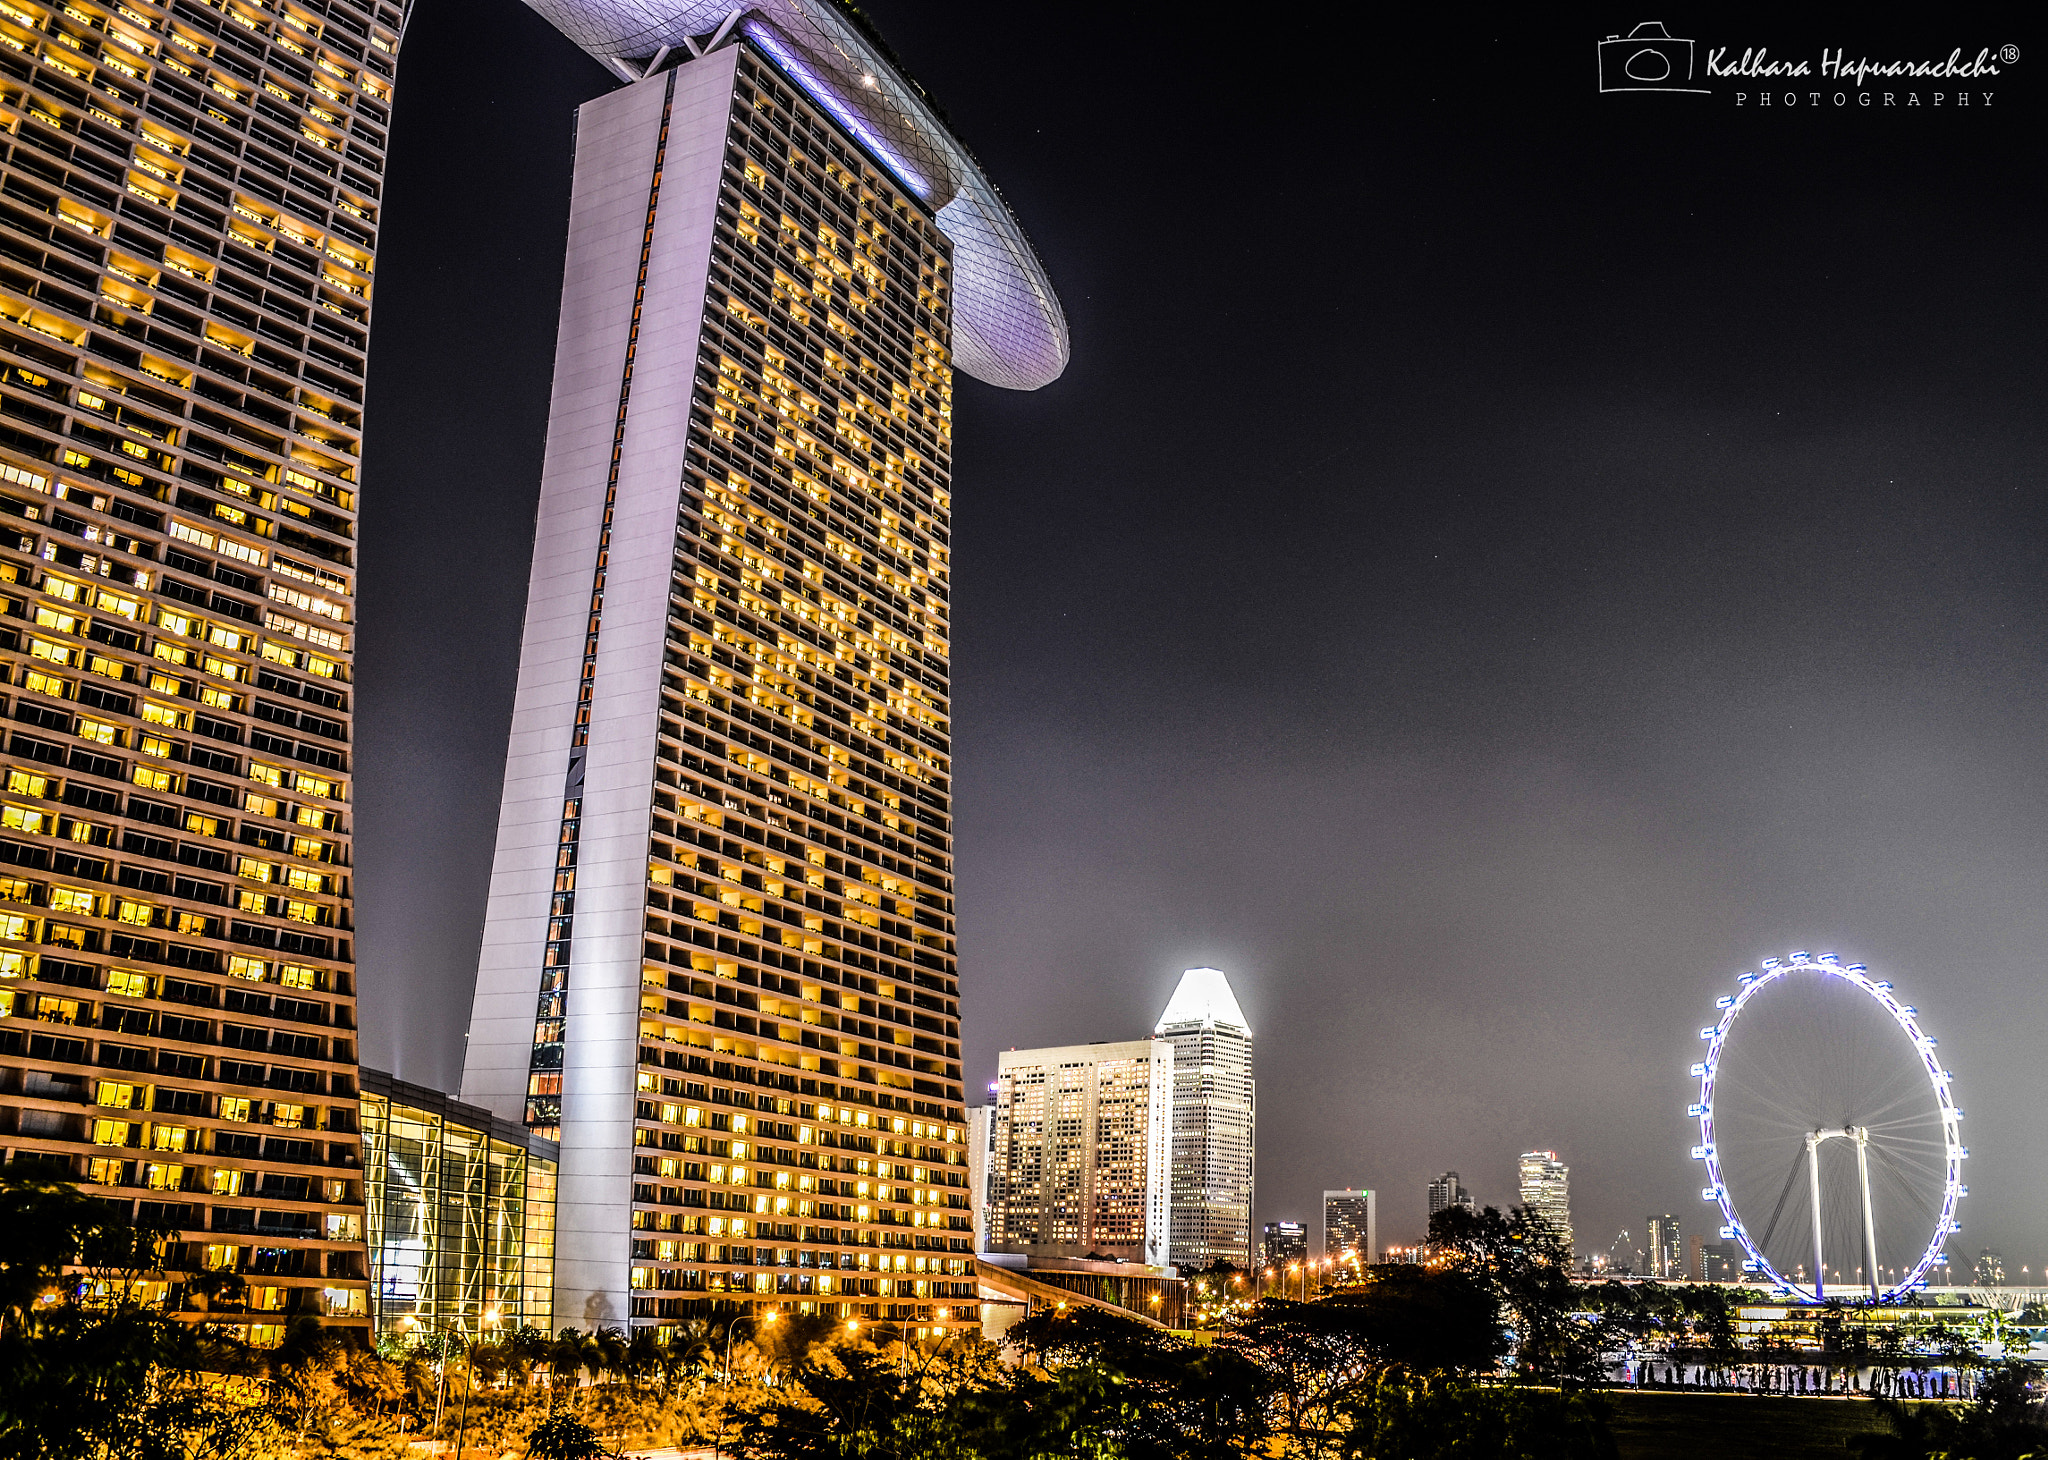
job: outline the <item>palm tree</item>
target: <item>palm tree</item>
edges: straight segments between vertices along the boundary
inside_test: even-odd
[[[643,1329],[634,1334],[627,1346],[624,1367],[629,1379],[636,1385],[656,1375],[665,1375],[662,1348],[651,1330]]]
[[[703,1375],[716,1369],[718,1354],[712,1327],[705,1319],[692,1319],[679,1326],[665,1350],[671,1364],[679,1368],[692,1369]]]
[[[593,1337],[573,1327],[564,1327],[550,1347],[548,1358],[553,1375],[569,1379],[573,1388],[579,1371],[589,1370],[594,1376],[600,1366],[600,1357]]]
[[[535,1366],[550,1362],[554,1342],[544,1331],[529,1325],[523,1325],[506,1340],[506,1346],[518,1370],[522,1385],[530,1383]]]
[[[615,1378],[625,1373],[628,1364],[629,1346],[625,1333],[616,1327],[607,1326],[597,1330],[592,1341],[596,1357],[596,1369]]]

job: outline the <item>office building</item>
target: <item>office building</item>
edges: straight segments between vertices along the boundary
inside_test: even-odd
[[[850,13],[824,0],[775,0],[750,10],[536,0],[536,8],[629,84],[580,108],[561,316],[528,607],[461,1098],[561,1141],[554,1304],[559,1323],[673,1325],[708,1299],[926,1326],[976,1321],[951,881],[949,652],[952,369],[1018,389],[1044,385],[1065,367],[1066,329],[1047,279],[1008,210],[933,108]]]
[[[1428,1185],[1428,1215],[1434,1217],[1438,1212],[1454,1207],[1472,1210],[1473,1200],[1468,1190],[1461,1184],[1459,1173],[1455,1171],[1447,1171]]]
[[[1255,1157],[1256,1104],[1252,1065],[1252,1034],[1223,972],[1199,968],[1185,971],[1156,1027],[1155,1036],[1174,1046],[1174,1057],[1170,1260],[1183,1270],[1202,1269],[1220,1261],[1243,1267],[1250,1264]]]
[[[1307,1232],[1303,1223],[1281,1221],[1265,1223],[1263,1227],[1260,1260],[1261,1266],[1282,1270],[1289,1264],[1306,1260],[1308,1252]]]
[[[350,891],[355,538],[366,350],[400,7],[371,0],[277,0],[273,5],[23,0],[0,9],[0,512],[0,708],[11,723],[0,752],[0,1143],[10,1167],[77,1182],[110,1203],[177,1230],[172,1264],[239,1271],[250,1283],[245,1310],[207,1316],[260,1345],[301,1316],[367,1332]]]
[[[1322,1255],[1333,1262],[1361,1268],[1378,1262],[1376,1193],[1372,1189],[1347,1188],[1324,1191],[1322,1199],[1323,1230]]]
[[[1991,1249],[1982,1249],[1972,1268],[1972,1281],[1977,1287],[2003,1286],[2007,1280],[2005,1263],[2001,1253]]]
[[[1552,1151],[1531,1151],[1519,1157],[1519,1190],[1521,1204],[1532,1209],[1557,1231],[1569,1251],[1573,1238],[1569,1201],[1569,1167]]]
[[[1710,1241],[1696,1234],[1689,1239],[1690,1254],[1689,1270],[1694,1281],[1737,1282],[1742,1279],[1748,1255],[1737,1241],[1730,1239]]]
[[[553,1229],[558,1148],[522,1126],[375,1070],[364,1069],[361,1096],[366,1224],[374,1331],[380,1336],[414,1329],[455,1331],[485,1338],[531,1327],[551,1334]]]
[[[1141,1040],[1001,1053],[991,1122],[988,1251],[1038,1258],[1099,1258],[1162,1266],[1167,1255],[1175,1050],[1165,1041]]]
[[[1662,1279],[1683,1278],[1686,1274],[1686,1251],[1679,1220],[1675,1215],[1664,1214],[1647,1217],[1648,1249],[1646,1256],[1649,1277]]]

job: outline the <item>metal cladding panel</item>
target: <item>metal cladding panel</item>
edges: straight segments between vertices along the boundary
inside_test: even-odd
[[[564,1058],[555,1273],[557,1320],[622,1326],[629,1317],[630,1223],[641,956],[658,711],[682,471],[737,51],[725,50],[674,72],[669,131],[621,446],[585,762]],[[520,694],[524,709],[532,673],[533,715],[516,721],[464,1094],[515,1120],[521,1117],[596,553],[661,114],[672,78],[666,73],[584,106],[580,118],[563,317]]]
[[[721,0],[527,0],[531,7],[614,73],[629,79],[690,44],[738,28],[937,214],[940,226],[955,243],[954,364],[973,377],[1006,388],[1033,390],[1059,378],[1069,358],[1069,328],[1050,281],[1014,216],[975,160],[936,115],[923,93],[832,0],[766,0],[741,12]]]
[[[654,89],[621,93],[582,109],[564,284],[537,525],[494,863],[465,1060],[462,1098],[508,1120],[522,1121],[538,989],[593,572],[637,273],[637,247],[645,219],[661,99]]]

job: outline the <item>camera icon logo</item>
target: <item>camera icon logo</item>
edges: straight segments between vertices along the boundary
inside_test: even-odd
[[[1694,41],[1670,36],[1662,22],[1639,23],[1626,37],[1610,36],[1598,43],[1599,85],[1600,92],[1657,91],[1708,94],[1708,88],[1692,85],[1694,70]]]

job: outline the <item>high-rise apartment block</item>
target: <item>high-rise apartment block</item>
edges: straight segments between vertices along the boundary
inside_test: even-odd
[[[1255,1088],[1252,1069],[1252,1035],[1224,974],[1217,969],[1187,969],[1155,1028],[1155,1036],[1173,1045],[1174,1055],[1170,1261],[1185,1269],[1206,1268],[1221,1260],[1242,1267],[1250,1265],[1255,1158]]]
[[[367,1329],[351,920],[351,719],[357,482],[367,335],[401,7],[372,0],[15,0],[0,9],[0,560],[0,701],[10,725],[0,756],[0,1130],[10,1172],[45,1172],[178,1233],[168,1266],[237,1271],[249,1284],[242,1310],[206,1316],[261,1344],[301,1316]]]
[[[1279,1271],[1285,1269],[1288,1264],[1301,1262],[1307,1258],[1307,1234],[1304,1223],[1282,1221],[1263,1224],[1260,1260],[1262,1265]]]
[[[848,10],[822,0],[775,0],[750,10],[537,0],[537,9],[631,84],[580,109],[560,331],[522,653],[462,1098],[560,1138],[555,1321],[659,1326],[706,1299],[934,1326],[976,1315],[952,902],[949,706],[952,369],[1009,387],[1036,388],[1065,367],[1066,329],[1047,279],[1006,207],[927,101]]]
[[[992,1111],[988,1250],[1043,1258],[1100,1257],[1161,1266],[1167,1261],[1174,1049],[1162,1040],[1144,1040],[1000,1053],[996,1101]]]
[[[1646,1219],[1648,1237],[1647,1265],[1649,1276],[1662,1279],[1682,1278],[1686,1276],[1686,1252],[1679,1220],[1674,1214],[1652,1215]]]
[[[1470,1210],[1474,1204],[1470,1192],[1462,1185],[1458,1171],[1447,1171],[1429,1184],[1427,1203],[1428,1216],[1433,1217],[1439,1212],[1455,1207]]]
[[[1347,1188],[1324,1191],[1322,1203],[1323,1221],[1322,1255],[1328,1260],[1365,1267],[1378,1262],[1376,1193],[1371,1189]]]
[[[1531,1151],[1519,1157],[1519,1189],[1521,1204],[1531,1208],[1555,1229],[1569,1248],[1573,1239],[1569,1200],[1569,1167],[1552,1151]]]

